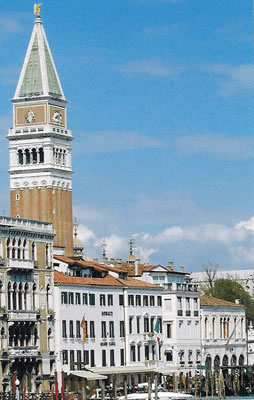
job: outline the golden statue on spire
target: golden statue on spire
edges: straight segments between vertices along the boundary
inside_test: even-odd
[[[43,3],[36,3],[38,4],[34,4],[34,14],[37,14],[38,17],[40,17],[40,8],[42,4]]]

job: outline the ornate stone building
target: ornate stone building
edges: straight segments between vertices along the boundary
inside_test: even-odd
[[[72,203],[72,179],[71,156],[71,144],[72,136],[71,131],[67,129],[66,102],[43,27],[41,16],[37,15],[15,94],[12,100],[13,106],[13,128],[9,129],[8,139],[9,143],[10,166],[9,171],[10,176],[11,204],[11,216],[51,222],[56,232],[54,245],[67,255],[71,255],[73,250]]]
[[[0,217],[0,338],[1,342],[0,353],[0,390],[8,391],[13,388],[14,372],[16,372],[19,380],[21,389],[26,385],[26,390],[30,392],[35,390],[48,391],[50,381],[53,377],[54,348],[53,275],[52,254],[54,234],[52,224],[6,217]]]

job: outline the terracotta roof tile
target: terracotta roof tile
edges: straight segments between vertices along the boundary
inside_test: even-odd
[[[132,278],[122,279],[113,277],[112,275],[108,275],[103,278],[96,278],[74,277],[70,276],[57,271],[54,271],[54,281],[56,284],[77,285],[89,285],[112,286],[117,286],[121,287],[123,286],[141,288],[152,288],[161,289],[159,285],[155,285]]]
[[[233,307],[244,308],[244,305],[238,304],[224,300],[215,297],[209,296],[200,296],[200,305],[203,306],[210,306]]]
[[[56,283],[60,283],[70,285],[90,285],[111,286],[122,286],[120,282],[114,277],[110,275],[108,275],[103,278],[95,278],[75,277],[69,276],[55,270],[54,275],[54,282]]]

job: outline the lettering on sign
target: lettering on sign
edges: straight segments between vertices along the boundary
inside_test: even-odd
[[[113,312],[111,311],[102,311],[102,316],[113,316]]]

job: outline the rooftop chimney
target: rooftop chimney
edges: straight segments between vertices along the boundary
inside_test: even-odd
[[[184,266],[180,266],[180,272],[182,273],[186,272],[184,270]]]
[[[174,271],[173,267],[173,263],[171,260],[168,264],[168,266],[170,271]]]

